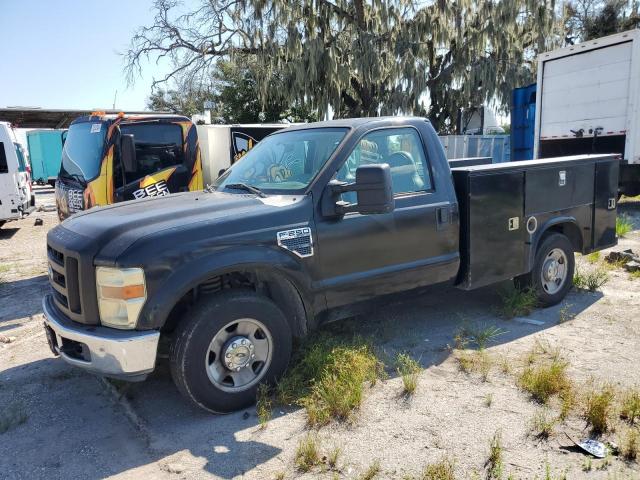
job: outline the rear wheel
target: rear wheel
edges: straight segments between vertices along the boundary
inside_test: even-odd
[[[557,304],[565,297],[572,285],[575,263],[573,248],[572,244],[564,234],[554,233],[544,238],[538,247],[533,268],[530,273],[514,278],[515,286],[521,289],[529,288],[534,290],[541,305],[545,307]]]
[[[201,301],[186,314],[191,318],[183,319],[176,329],[170,351],[171,372],[175,383],[181,393],[196,405],[209,411],[219,413],[226,413],[254,404],[259,383],[273,383],[285,370],[291,354],[292,342],[291,330],[283,313],[271,300],[252,291],[239,291],[219,294]]]

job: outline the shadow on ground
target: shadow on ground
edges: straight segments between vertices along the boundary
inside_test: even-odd
[[[3,281],[0,285],[0,326],[5,322],[42,313],[42,308],[41,304],[44,294],[49,291],[49,285],[47,275],[40,275],[32,278],[10,281]],[[17,298],[19,303],[15,304]]]
[[[257,416],[253,407],[230,415],[218,416],[207,414],[187,404],[173,386],[165,360],[160,362],[156,372],[145,382],[128,386],[125,393],[144,427],[141,431],[134,428],[97,379],[51,358],[37,361],[6,370],[0,374],[0,405],[21,404],[27,413],[27,421],[0,436],[0,472],[21,472],[14,478],[82,478],[95,479],[136,469],[156,468],[155,473],[162,475],[152,463],[181,452],[188,452],[189,465],[184,468],[190,472],[202,470],[226,479],[243,474],[279,455],[281,449],[259,441]],[[455,333],[463,324],[495,325],[504,331],[493,343],[505,343],[552,328],[558,323],[561,305],[533,312],[528,318],[538,321],[534,324],[501,319],[494,313],[500,302],[498,291],[506,285],[469,292],[440,287],[391,303],[349,321],[348,326],[325,326],[339,334],[356,332],[372,338],[379,349],[391,358],[399,351],[408,351],[426,367],[440,364],[450,355]],[[575,315],[601,298],[596,294],[571,293],[564,304]],[[291,410],[284,409],[281,415],[291,415]],[[15,315],[26,316],[25,311]]]

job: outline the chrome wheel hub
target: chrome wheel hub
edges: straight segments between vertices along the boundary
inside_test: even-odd
[[[271,362],[273,351],[273,340],[269,329],[261,322],[255,319],[244,318],[229,323],[219,330],[211,341],[205,357],[205,366],[209,380],[219,389],[229,392],[238,392],[250,388],[260,381],[266,373]]]
[[[255,356],[254,352],[255,348],[251,340],[243,336],[236,336],[227,341],[225,348],[223,349],[224,353],[223,363],[230,370],[237,371],[250,365],[251,361]]]
[[[568,271],[567,266],[568,263],[566,255],[561,249],[552,249],[548,254],[543,263],[541,275],[541,281],[543,289],[550,294],[555,294],[562,288],[566,280]]]

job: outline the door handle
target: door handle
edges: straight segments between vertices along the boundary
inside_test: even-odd
[[[451,209],[449,205],[444,207],[438,207],[436,210],[436,221],[437,231],[446,228],[451,222]]]

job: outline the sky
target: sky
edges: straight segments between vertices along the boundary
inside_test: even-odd
[[[0,0],[0,30],[2,37],[0,44],[0,107],[17,106],[69,109],[112,109],[116,89],[117,93],[115,108],[123,110],[145,110],[153,78],[160,78],[169,69],[167,64],[157,66],[154,60],[143,65],[143,76],[136,79],[134,86],[128,86],[123,69],[124,61],[120,53],[125,52],[134,31],[140,26],[150,24],[153,18],[152,0]]]

